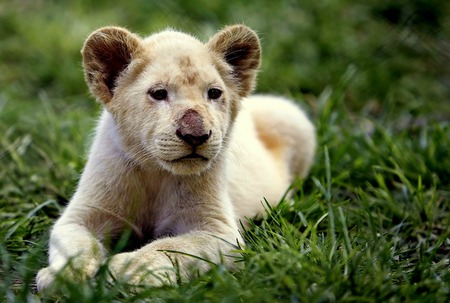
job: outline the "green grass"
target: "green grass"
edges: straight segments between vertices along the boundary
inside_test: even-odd
[[[57,1],[9,1],[0,5],[0,299],[9,302],[59,301],[64,302],[335,302],[447,302],[450,297],[450,156],[450,104],[449,64],[450,8],[446,1],[400,0],[387,2],[321,1],[216,1],[137,1],[115,7],[106,1],[80,1],[64,5]],[[37,270],[46,265],[46,244],[50,227],[70,198],[84,164],[86,152],[99,108],[88,94],[82,75],[79,51],[85,37],[97,27],[109,24],[119,24],[143,34],[172,26],[206,39],[224,24],[243,22],[256,29],[262,38],[264,60],[257,91],[283,94],[297,99],[310,114],[317,128],[319,143],[315,164],[308,179],[295,181],[294,187],[298,189],[293,204],[283,203],[267,212],[267,219],[256,221],[244,234],[247,245],[242,251],[243,268],[232,273],[219,265],[210,272],[189,283],[146,290],[138,295],[132,294],[126,285],[112,285],[106,281],[104,268],[96,278],[81,285],[63,281],[58,295],[35,294],[34,279]]]

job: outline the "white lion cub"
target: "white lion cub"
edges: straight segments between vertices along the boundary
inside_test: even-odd
[[[278,202],[295,176],[305,177],[311,165],[316,145],[314,128],[303,112],[289,100],[268,96],[248,96],[254,88],[257,71],[260,65],[260,42],[254,31],[243,25],[227,26],[204,44],[190,35],[170,30],[161,32],[143,39],[123,28],[115,27],[100,28],[88,37],[82,50],[85,78],[92,93],[104,107],[87,163],[75,193],[67,208],[52,229],[49,246],[49,267],[39,270],[36,287],[40,290],[50,287],[58,273],[75,280],[93,277],[102,263],[107,264],[112,275],[135,285],[159,285],[189,278],[192,274],[207,271],[211,262],[233,266],[233,252],[242,240],[238,226],[239,220],[258,215],[263,211],[263,197],[272,203]],[[125,231],[131,232],[138,242],[137,249],[108,256],[115,242]]]

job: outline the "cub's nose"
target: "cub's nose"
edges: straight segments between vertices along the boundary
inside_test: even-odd
[[[211,130],[209,133],[201,135],[202,136],[196,136],[189,134],[184,134],[179,130],[181,129],[177,129],[176,134],[178,137],[179,138],[191,146],[194,147],[204,144],[209,138],[211,134]]]
[[[195,147],[203,144],[209,139],[211,135],[211,131],[206,131],[203,123],[203,119],[199,113],[192,109],[188,109],[182,117],[179,122],[179,127],[176,131],[176,136],[189,145]]]

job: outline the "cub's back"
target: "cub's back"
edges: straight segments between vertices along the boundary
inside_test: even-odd
[[[231,140],[228,161],[228,180],[230,195],[238,217],[242,220],[246,217],[253,217],[263,212],[264,198],[271,204],[278,203],[293,180],[295,176],[305,177],[312,163],[316,144],[314,127],[305,114],[298,106],[291,101],[283,98],[272,96],[255,95],[243,100],[242,107],[235,123]]]

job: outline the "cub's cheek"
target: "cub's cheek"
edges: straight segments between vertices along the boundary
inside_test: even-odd
[[[136,132],[139,132],[141,135],[141,140],[143,145],[147,148],[155,148],[160,140],[168,136],[166,135],[172,130],[161,130],[161,128],[159,128],[153,123],[144,122],[139,125],[136,126]]]

